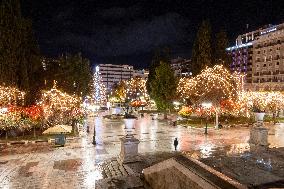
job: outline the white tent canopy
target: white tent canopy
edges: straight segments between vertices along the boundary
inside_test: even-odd
[[[56,126],[48,128],[48,129],[43,132],[43,134],[56,134],[67,133],[71,133],[72,131],[72,126],[64,125],[56,125]]]

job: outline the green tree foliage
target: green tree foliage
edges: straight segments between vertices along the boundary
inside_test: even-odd
[[[174,73],[171,68],[170,65],[164,62],[161,62],[159,66],[155,69],[155,76],[154,80],[150,83],[152,93],[152,97],[156,103],[158,109],[161,110],[166,110],[171,108],[172,106],[172,101],[175,97],[176,93],[177,83]]]
[[[18,56],[17,50],[21,44],[21,40],[19,39],[21,24],[21,18],[19,5],[12,1],[5,0],[1,2],[0,17],[0,80],[1,84],[12,85],[16,85],[16,72],[18,61]]]
[[[192,71],[193,75],[195,75],[199,74],[201,70],[205,68],[207,66],[212,66],[212,57],[211,38],[211,28],[210,24],[208,20],[204,20],[198,30],[196,38],[193,46],[192,53]]]
[[[43,71],[42,65],[40,59],[40,55],[38,46],[33,34],[31,21],[22,17],[21,15],[20,4],[20,0],[2,0],[0,7],[0,82],[2,85],[15,86],[26,92],[26,104],[28,105],[34,103],[42,85],[43,81],[42,75]]]
[[[151,63],[149,68],[149,72],[148,79],[146,83],[146,87],[149,94],[151,96],[152,93],[150,85],[155,78],[155,74],[156,74],[155,70],[160,64],[160,62],[164,62],[169,64],[170,62],[170,50],[169,48],[165,48],[163,49],[157,49],[154,54],[154,56]]]
[[[90,93],[90,84],[92,81],[92,73],[89,60],[82,57],[81,53],[73,55],[68,54],[60,56],[58,59],[47,59],[46,66],[46,84],[48,88],[52,87],[54,80],[57,81],[57,87],[70,94],[75,94],[79,96],[84,97]]]
[[[214,54],[215,64],[221,64],[228,68],[230,67],[230,57],[226,51],[225,49],[227,48],[229,44],[227,35],[225,31],[223,30],[222,30],[216,34],[215,43]]]

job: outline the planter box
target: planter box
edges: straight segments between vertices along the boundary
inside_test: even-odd
[[[158,114],[153,114],[153,118],[154,120],[158,119]]]
[[[123,119],[125,125],[125,129],[134,129],[135,125],[135,119],[129,118],[131,119]]]
[[[263,112],[257,112],[253,113],[255,114],[255,121],[259,122],[263,122],[263,120],[265,113]]]
[[[29,142],[27,141],[11,141],[10,144],[12,145],[23,144],[27,144]]]
[[[37,143],[48,142],[48,140],[36,140],[35,143]]]

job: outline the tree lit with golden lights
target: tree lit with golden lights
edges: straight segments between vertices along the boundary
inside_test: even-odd
[[[179,82],[177,90],[180,96],[185,99],[189,99],[196,104],[200,104],[200,103],[209,101],[215,105],[219,105],[222,100],[229,99],[236,99],[238,91],[237,90],[237,83],[235,77],[227,70],[221,65],[217,65],[212,68],[207,68],[203,70],[200,74],[195,77],[191,78],[181,78]]]
[[[76,110],[80,108],[82,102],[80,98],[76,96],[72,96],[59,90],[58,90],[55,85],[51,90],[43,92],[42,96],[39,102],[38,101],[38,105],[42,107],[45,119],[51,124],[68,124],[71,120],[74,113],[80,113]]]

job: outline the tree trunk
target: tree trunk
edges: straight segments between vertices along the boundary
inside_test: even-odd
[[[219,126],[218,113],[219,113],[217,107],[216,109],[216,120],[215,124],[216,122],[215,128],[218,129],[219,128],[218,124]]]
[[[276,124],[277,110],[274,112],[273,113],[273,120],[274,126]]]
[[[167,112],[165,112],[164,115],[164,119],[168,119],[167,116]]]
[[[33,131],[34,131],[33,134],[34,138],[36,138],[35,127],[35,126],[34,124]]]

